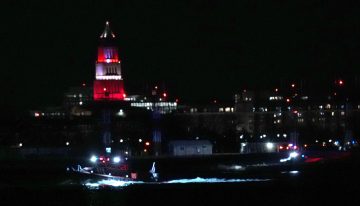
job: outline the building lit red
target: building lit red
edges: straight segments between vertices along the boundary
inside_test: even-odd
[[[115,45],[115,37],[114,33],[110,30],[109,22],[106,22],[105,28],[103,32],[100,37],[100,44],[98,48],[98,52],[96,64],[95,77],[93,93],[94,99],[96,101],[119,101],[123,100],[126,96],[124,89],[123,80],[121,73],[121,62],[118,53],[118,49]]]

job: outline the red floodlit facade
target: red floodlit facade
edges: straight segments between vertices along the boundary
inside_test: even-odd
[[[106,24],[105,29],[100,38],[100,44],[98,48],[98,54],[96,64],[95,78],[93,90],[94,101],[120,101],[125,99],[126,95],[124,90],[124,86],[122,77],[121,72],[121,62],[119,58],[118,52],[118,48],[114,45],[115,35],[111,32],[108,21]]]

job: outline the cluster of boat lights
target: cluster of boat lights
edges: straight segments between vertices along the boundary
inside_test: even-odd
[[[110,158],[108,157],[104,157],[102,156],[98,157],[94,155],[92,155],[90,159],[91,162],[94,163],[98,162],[99,161],[104,162],[102,163],[109,162],[110,160]],[[119,163],[121,162],[121,158],[118,156],[116,156],[112,158],[112,162],[115,163]]]

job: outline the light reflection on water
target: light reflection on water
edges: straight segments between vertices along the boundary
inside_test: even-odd
[[[92,189],[98,189],[103,186],[108,186],[121,188],[136,184],[189,184],[200,183],[204,184],[219,183],[231,183],[252,182],[258,182],[269,181],[272,179],[259,179],[255,178],[255,179],[251,178],[247,179],[236,179],[214,178],[206,178],[196,177],[198,178],[186,179],[177,179],[166,181],[158,182],[154,182],[132,181],[116,180],[112,179],[105,179],[95,182],[87,182],[82,185],[85,185],[87,188]]]

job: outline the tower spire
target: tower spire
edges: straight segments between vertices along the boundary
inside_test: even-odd
[[[115,38],[115,36],[113,32],[112,32],[110,28],[109,21],[106,21],[105,28],[101,35],[100,34],[100,38]]]

